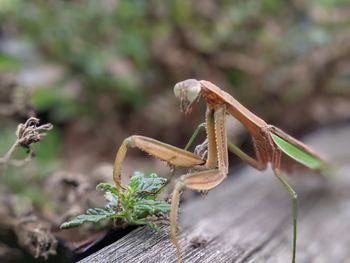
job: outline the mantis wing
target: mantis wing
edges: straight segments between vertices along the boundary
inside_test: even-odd
[[[281,166],[292,166],[293,162],[299,164],[308,168],[314,171],[320,172],[327,175],[329,171],[327,162],[321,157],[316,154],[313,150],[304,144],[287,134],[281,130],[275,127],[274,126],[272,131],[270,134],[272,139],[277,146],[283,153],[289,157],[289,160],[285,159],[285,165]]]
[[[271,134],[272,138],[274,142],[283,152],[296,161],[313,170],[317,170],[323,166],[323,161],[312,155],[300,149],[293,145],[293,144],[289,143],[280,137],[274,134]]]

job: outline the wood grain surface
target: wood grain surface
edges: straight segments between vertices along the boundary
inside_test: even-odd
[[[227,180],[218,187],[207,194],[181,206],[182,210],[179,225],[179,236],[184,262],[291,262],[292,241],[291,202],[290,197],[269,168],[266,172],[260,172],[248,167],[241,169],[233,167]],[[319,176],[306,174],[296,174],[287,178],[299,195],[298,237],[297,242],[297,262],[307,263],[312,262],[350,262],[350,124],[322,129],[303,140],[338,164],[338,169],[335,176],[330,180],[322,180]],[[80,261],[81,263],[94,262],[148,262],[152,263],[171,262],[176,262],[175,249],[171,242],[167,228],[163,228],[159,234],[145,227],[140,227],[114,243]]]

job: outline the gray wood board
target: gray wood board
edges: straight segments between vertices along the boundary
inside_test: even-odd
[[[179,226],[179,238],[181,245],[184,262],[290,262],[292,249],[291,198],[275,177],[270,169],[264,172],[260,172],[248,167],[240,170],[236,168],[230,169],[231,177],[208,194],[183,205]],[[331,159],[341,163],[335,177],[331,180],[322,180],[319,176],[296,174],[287,178],[297,191],[299,198],[299,206],[297,252],[297,262],[345,262],[350,259],[350,163],[350,126],[344,126],[323,129],[304,139],[317,150],[326,154]],[[163,228],[159,234],[145,227],[140,227],[119,240],[84,259],[79,262],[176,262],[175,249],[171,242],[167,228]]]

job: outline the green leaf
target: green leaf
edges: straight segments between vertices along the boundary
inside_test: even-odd
[[[318,158],[304,151],[289,143],[280,137],[275,134],[271,133],[270,133],[272,137],[273,140],[276,144],[282,151],[293,159],[311,169],[315,170],[324,167],[324,162]]]
[[[113,185],[108,183],[101,183],[96,186],[96,190],[102,190],[106,191],[104,195],[106,202],[106,204],[105,209],[111,212],[115,210],[118,204],[118,192],[117,188]]]
[[[157,193],[166,185],[167,181],[167,179],[160,177],[157,176],[157,174],[153,173],[146,175],[140,172],[135,172],[130,181],[129,185],[131,189],[135,192],[152,193]]]
[[[126,223],[139,225],[140,224],[147,225],[153,229],[157,229],[157,225],[147,217],[150,216],[168,213],[170,210],[170,204],[164,201],[155,201],[155,199],[167,182],[166,179],[159,177],[155,174],[146,175],[140,172],[135,172],[125,190],[120,193],[120,208],[116,214],[116,210],[118,203],[118,190],[114,185],[107,183],[101,183],[97,185],[96,189],[106,191],[104,195],[106,202],[105,208],[100,208],[88,209],[85,214],[77,216],[76,218],[62,224],[60,228],[68,228],[80,225],[86,223],[97,223],[102,220],[118,218],[123,219]]]
[[[109,204],[117,206],[118,200],[118,196],[115,194],[111,192],[107,191],[104,195],[106,202]]]
[[[118,191],[116,187],[112,184],[108,183],[100,183],[96,186],[96,190],[101,190],[108,191],[116,195],[118,195]]]
[[[103,220],[113,217],[114,213],[101,208],[91,208],[87,210],[85,214],[81,215],[78,216],[67,222],[63,223],[60,227],[62,229],[74,227],[86,223],[97,223]]]
[[[147,217],[149,215],[153,215],[161,213],[167,213],[170,211],[170,207],[171,207],[169,203],[162,201],[146,200],[142,200],[135,203],[135,204],[133,208],[133,213],[136,215],[134,216],[139,218],[143,217]]]

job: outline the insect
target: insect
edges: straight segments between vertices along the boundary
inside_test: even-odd
[[[277,127],[268,124],[263,120],[251,112],[230,95],[209,81],[189,79],[176,84],[174,88],[175,96],[180,99],[182,112],[189,113],[194,102],[202,96],[206,101],[207,107],[205,117],[205,124],[198,127],[185,148],[181,149],[154,139],[137,135],[131,136],[123,141],[116,155],[114,166],[113,177],[117,187],[121,190],[121,166],[128,148],[136,147],[149,154],[174,166],[191,168],[195,171],[180,176],[176,183],[172,194],[170,218],[170,232],[172,240],[176,248],[178,262],[182,262],[180,247],[176,234],[176,230],[179,202],[181,193],[185,188],[200,191],[207,191],[217,186],[226,178],[228,171],[228,151],[232,152],[258,170],[265,170],[268,163],[271,163],[273,172],[291,196],[292,200],[293,239],[292,250],[292,262],[296,261],[297,210],[297,194],[282,175],[281,171],[289,172],[306,168],[315,172],[321,173],[326,171],[328,166],[327,162],[309,147],[287,134]],[[245,153],[227,139],[225,122],[227,114],[231,115],[239,121],[247,130],[251,137],[255,153],[255,159]],[[186,151],[203,125],[206,129],[207,139],[203,146],[206,154],[198,154]]]

